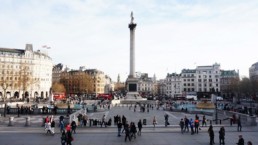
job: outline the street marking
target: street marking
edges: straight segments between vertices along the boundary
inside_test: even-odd
[[[173,117],[173,118],[177,119],[179,118],[174,115],[166,111],[164,112],[168,114],[168,115]]]

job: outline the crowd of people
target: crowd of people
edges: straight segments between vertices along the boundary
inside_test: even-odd
[[[119,137],[124,136],[124,140],[125,142],[130,141],[134,139],[136,139],[137,135],[141,137],[141,134],[143,123],[141,119],[137,122],[129,122],[125,116],[116,115],[115,117],[114,115],[114,125],[116,125],[118,130],[117,131],[117,136]],[[180,120],[179,125],[181,129],[182,134],[190,132],[192,134],[190,135],[198,134],[201,129],[201,127],[207,126],[207,122],[210,120],[207,120],[205,115],[202,116],[202,119],[196,114],[194,118],[195,119],[189,118],[186,116]],[[61,134],[61,143],[67,144],[71,144],[73,140],[72,134],[76,134],[76,130],[77,126],[76,121],[72,121],[71,123],[66,125],[64,122],[62,117],[60,117],[59,124]],[[54,132],[55,123],[53,119],[53,117],[47,117],[45,123],[46,121],[46,130],[52,131]],[[82,127],[87,125],[87,120],[89,119],[86,115],[80,114],[79,114],[77,120],[78,118],[78,125]],[[225,144],[225,128],[222,126],[219,130],[218,134],[219,136],[219,143],[220,145]],[[215,144],[214,137],[216,133],[214,133],[213,127],[211,124],[208,129],[208,134],[210,139],[209,143],[211,145]],[[237,120],[237,131],[241,131],[242,127],[241,122],[241,118],[239,117],[235,120]],[[105,125],[107,125],[106,119],[106,115],[103,115],[100,126]],[[236,144],[239,145],[244,145],[244,140],[242,136],[241,134],[241,136]],[[169,114],[165,113],[164,117],[165,119],[165,126],[169,125],[168,120]],[[154,128],[156,127],[157,121],[156,116],[154,116],[152,122]],[[147,105],[144,107],[148,108],[152,108],[152,105]],[[248,145],[252,145],[252,141],[248,141],[247,143]],[[136,110],[137,106],[137,105],[133,106]],[[132,106],[128,106],[130,110]]]
[[[137,132],[138,136],[141,136],[142,124],[141,118],[138,122],[137,124],[137,128],[135,122],[130,122],[130,125],[128,122],[125,116],[123,115],[121,118],[118,114],[117,116],[114,116],[115,124],[117,125],[118,131],[118,135],[116,136],[120,137],[124,132],[125,136],[125,143],[127,140],[127,138],[130,142],[132,139],[136,139],[136,134]],[[138,131],[137,129],[138,127]]]

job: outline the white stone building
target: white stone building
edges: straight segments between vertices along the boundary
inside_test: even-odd
[[[183,69],[181,72],[182,87],[183,95],[196,95],[196,70],[194,69]]]
[[[173,73],[171,74],[167,74],[166,79],[166,94],[168,97],[172,97],[173,98],[178,97],[182,95],[182,87],[181,74]]]
[[[196,82],[197,80],[196,91],[199,92],[212,92],[212,90],[213,88],[215,92],[220,92],[220,65],[216,63],[214,65],[208,66],[197,66],[196,71]]]
[[[20,99],[30,97],[32,98],[41,96],[42,97],[48,97],[50,93],[50,89],[52,84],[52,66],[53,68],[52,60],[47,54],[40,51],[41,50],[33,51],[33,44],[26,44],[25,50],[21,49],[7,48],[0,48],[0,88],[0,96],[2,99],[5,98],[15,97]]]
[[[155,95],[157,92],[157,84],[155,74],[154,77],[150,78],[152,77],[149,77],[147,73],[140,73],[136,76],[140,77],[137,79],[139,79],[138,84],[138,92],[142,95],[146,96]]]

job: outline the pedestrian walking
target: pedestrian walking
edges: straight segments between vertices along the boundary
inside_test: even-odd
[[[191,135],[195,134],[194,133],[194,123],[192,117],[189,122],[189,123],[191,130]]]
[[[168,119],[169,117],[167,113],[164,115],[165,121],[165,126],[166,128],[168,124],[169,125]]]
[[[235,144],[239,145],[244,145],[244,140],[242,136],[243,135],[239,135],[239,138],[238,143]]]
[[[71,124],[71,128],[73,133],[76,133],[76,128],[77,126],[75,121],[73,120]]]
[[[210,145],[211,145],[215,144],[214,139],[214,135],[213,126],[211,124],[208,130],[209,135],[210,139]]]
[[[63,130],[64,132],[64,128],[65,126],[63,120],[61,120],[59,125],[60,129],[60,133],[62,133]]]
[[[241,121],[241,117],[239,116],[237,120],[237,131],[240,131],[240,133],[242,128]]]
[[[130,137],[132,140],[133,136],[135,140],[136,138],[136,134],[137,130],[134,122],[131,122],[130,129],[131,136]]]
[[[199,125],[199,120],[197,116],[194,122],[195,133],[197,133],[198,135]]]
[[[202,126],[203,128],[203,126],[207,126],[206,123],[206,119],[205,115],[203,115]]]
[[[83,124],[85,128],[87,125],[88,116],[87,115],[83,115]]]
[[[61,136],[61,145],[65,145],[66,143],[66,134],[64,130],[63,129]]]
[[[138,135],[141,136],[142,125],[141,118],[138,123]]]
[[[223,144],[224,145],[225,143],[225,128],[222,126],[219,131],[219,141],[220,145]]]
[[[189,131],[189,120],[185,115],[184,122],[184,132],[186,132],[186,129],[188,133]]]
[[[71,132],[69,131],[67,131],[66,136],[66,141],[67,145],[72,145],[72,141],[74,140]]]
[[[153,119],[153,125],[155,129],[155,126],[157,123],[155,115]]]
[[[52,119],[51,124],[51,129],[54,134],[55,132],[55,123],[54,119]]]
[[[129,141],[131,141],[130,134],[129,124],[127,122],[124,127],[125,133],[125,141],[126,143],[128,137]]]
[[[107,125],[105,119],[105,115],[103,115],[101,124],[101,128],[104,123],[105,127],[107,127]]]
[[[121,135],[122,125],[121,121],[118,121],[117,125],[118,129],[118,137],[122,136]]]
[[[183,118],[182,118],[179,123],[179,125],[181,129],[181,132],[183,135],[184,131],[184,123]]]

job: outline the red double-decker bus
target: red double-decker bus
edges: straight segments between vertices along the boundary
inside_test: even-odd
[[[111,94],[98,94],[97,99],[111,100],[113,99],[111,98],[113,98]]]
[[[65,93],[58,92],[54,92],[56,93],[53,93],[53,98],[56,100],[66,100],[67,99]]]

